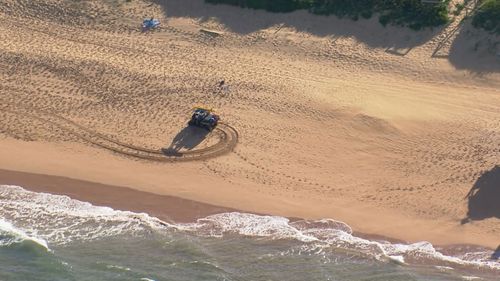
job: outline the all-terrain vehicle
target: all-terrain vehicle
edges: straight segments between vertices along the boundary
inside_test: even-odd
[[[210,131],[212,131],[217,125],[220,118],[218,115],[214,114],[212,110],[210,109],[199,107],[195,107],[191,119],[188,123],[189,126],[195,126],[204,128]]]

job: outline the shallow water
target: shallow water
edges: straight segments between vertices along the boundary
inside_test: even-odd
[[[346,224],[332,220],[290,222],[287,218],[237,213],[227,213],[207,217],[191,224],[166,223],[145,214],[117,211],[104,207],[98,207],[62,196],[30,192],[15,186],[0,186],[0,280],[267,280],[458,280],[496,280],[500,273],[500,263],[489,259],[491,252],[485,251],[448,256],[441,254],[429,243],[425,242],[407,245],[371,241],[353,236],[350,228]]]

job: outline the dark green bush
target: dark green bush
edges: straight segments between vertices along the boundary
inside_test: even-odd
[[[353,19],[357,19],[360,15],[365,18],[370,18],[374,10],[376,0],[359,0],[355,1],[347,0],[317,0],[312,3],[312,7],[311,11],[316,14],[327,15],[335,15],[341,18],[344,17],[349,17]]]
[[[488,31],[494,32],[500,35],[500,0],[484,0],[480,5],[479,9],[473,17],[472,22],[473,26],[484,29]]]
[[[205,0],[206,2],[215,4],[220,3],[225,4],[236,5],[242,7],[256,9],[262,9],[273,12],[290,12],[296,10],[302,9],[306,9],[310,7],[313,0]]]
[[[301,9],[309,9],[310,12],[321,15],[334,15],[341,18],[346,17],[356,20],[360,17],[365,18],[370,18],[375,13],[381,13],[379,20],[382,25],[393,24],[407,26],[414,29],[419,29],[425,27],[442,25],[448,21],[448,14],[447,5],[450,0],[446,0],[439,4],[422,4],[420,0],[205,0],[206,2],[215,4],[220,3],[255,9],[264,9],[273,12],[289,12]]]
[[[398,25],[405,25],[413,29],[419,29],[430,26],[438,26],[444,24],[449,21],[447,6],[448,1],[445,1],[440,4],[433,5],[421,3],[421,0],[409,0],[393,1],[387,0],[385,1],[378,1],[378,11],[382,13],[382,16],[378,20],[383,24],[391,23]]]

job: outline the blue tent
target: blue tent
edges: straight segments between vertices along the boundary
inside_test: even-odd
[[[145,19],[143,22],[143,28],[147,29],[151,29],[156,28],[160,25],[160,21],[158,19],[154,19],[152,18],[150,19]]]

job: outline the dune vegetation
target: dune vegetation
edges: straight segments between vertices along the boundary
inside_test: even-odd
[[[484,0],[480,5],[478,10],[473,17],[472,23],[475,27],[482,28],[486,30],[500,34],[500,0]]]
[[[335,15],[339,17],[347,17],[356,20],[360,18],[371,18],[373,14],[379,15],[379,22],[384,25],[391,24],[396,25],[407,26],[416,30],[427,27],[438,26],[447,23],[449,19],[448,14],[448,6],[449,0],[446,0],[439,4],[429,4],[423,3],[419,0],[360,0],[356,1],[344,0],[205,0],[206,2],[216,4],[221,3],[256,9],[262,9],[274,12],[289,12],[302,9],[307,9],[312,13],[322,15]]]

